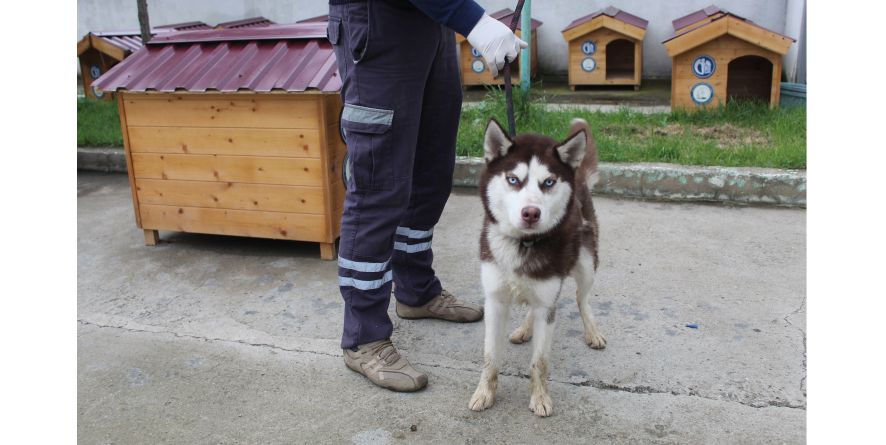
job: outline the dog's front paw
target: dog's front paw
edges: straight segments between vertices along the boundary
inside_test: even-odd
[[[526,329],[522,326],[516,329],[509,337],[510,342],[514,344],[521,344],[528,341],[532,339],[532,334],[531,329]]]
[[[530,399],[529,408],[536,416],[545,417],[552,415],[552,400],[547,393],[543,393],[539,394],[533,394]]]
[[[469,408],[474,411],[482,411],[490,407],[494,404],[494,399],[495,395],[494,392],[484,385],[479,385],[475,391],[469,403]]]
[[[598,332],[592,333],[586,333],[585,338],[586,343],[593,349],[604,349],[606,346],[606,340],[604,336]]]

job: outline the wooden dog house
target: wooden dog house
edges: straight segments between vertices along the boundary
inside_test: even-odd
[[[641,82],[642,68],[643,40],[645,36],[648,21],[610,6],[604,9],[579,18],[570,23],[562,32],[563,37],[568,43],[568,76],[570,87],[574,91],[578,85],[632,85],[638,90]]]
[[[779,102],[782,59],[792,44],[794,39],[764,28],[748,20],[714,6],[710,6],[673,21],[675,35],[663,42],[672,62],[672,92],[671,105],[673,109],[704,107],[727,103],[736,99],[757,99],[776,107]]]
[[[87,97],[111,100],[112,96],[97,92],[92,87],[92,83],[112,67],[143,46],[140,31],[119,31],[117,32],[89,32],[77,43],[77,53],[79,61],[84,89],[84,93]],[[210,29],[210,26],[202,22],[188,22],[183,23],[159,26],[152,29],[152,35],[164,32],[205,29]]]
[[[223,29],[161,35],[96,81],[96,88],[117,93],[128,170],[137,227],[144,230],[146,245],[156,244],[159,230],[307,241],[320,243],[322,259],[334,259],[345,192],[341,170],[346,148],[339,136],[340,95],[341,81],[332,47],[326,38],[326,24],[316,23],[236,29]]]
[[[486,65],[486,61],[479,52],[473,49],[465,37],[457,34],[456,39],[459,45],[459,51],[460,69],[463,87],[482,85],[503,85],[504,80],[500,74],[497,78],[493,78],[492,73]],[[542,25],[541,21],[531,19],[531,41],[528,45],[532,55],[530,63],[530,77],[535,77],[537,70],[537,29]],[[510,9],[504,9],[489,15],[500,21],[509,27],[515,11]],[[519,57],[511,65],[511,74],[513,79],[521,79]],[[515,33],[518,37],[521,36],[521,24],[518,18],[518,24]]]

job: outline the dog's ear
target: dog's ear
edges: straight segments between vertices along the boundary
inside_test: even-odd
[[[498,157],[505,155],[513,143],[499,123],[493,117],[488,123],[484,139],[484,157],[487,163]]]
[[[561,144],[555,148],[561,160],[569,165],[574,169],[578,167],[582,162],[585,156],[587,149],[588,136],[587,125],[585,122],[584,128],[579,128],[568,138]],[[577,127],[575,119],[573,122],[573,128]]]

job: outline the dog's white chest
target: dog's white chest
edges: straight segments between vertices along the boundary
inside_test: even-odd
[[[522,254],[519,250],[519,244],[513,240],[490,231],[487,238],[494,261],[489,263],[483,263],[481,267],[481,277],[484,287],[499,298],[508,300],[514,303],[520,303],[532,306],[543,304],[556,299],[562,279],[555,277],[544,279],[534,279],[517,272],[523,266],[526,261],[532,261],[531,255]]]

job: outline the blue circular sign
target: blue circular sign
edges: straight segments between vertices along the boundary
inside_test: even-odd
[[[695,59],[692,64],[692,70],[694,75],[699,78],[708,78],[712,76],[716,69],[716,62],[711,56],[703,55]]]
[[[485,69],[486,68],[484,63],[480,60],[474,60],[471,65],[472,70],[476,73],[482,73]]]
[[[701,105],[708,104],[713,100],[714,96],[714,92],[713,87],[709,84],[705,82],[701,82],[692,86],[690,93],[692,99],[696,104]]]
[[[581,66],[582,70],[586,72],[590,72],[594,71],[596,67],[596,63],[594,59],[590,57],[587,57],[581,61]]]
[[[102,75],[101,70],[98,66],[94,65],[90,67],[89,72],[92,79],[96,79]]]
[[[581,47],[583,53],[587,55],[591,55],[595,53],[596,51],[596,44],[592,40],[588,40],[583,43]]]
[[[471,52],[472,56],[477,58],[481,57],[481,53],[476,49],[475,48],[471,48]]]

